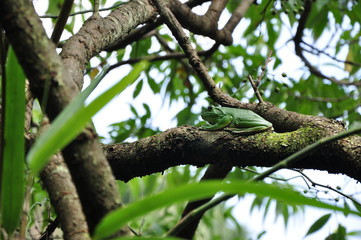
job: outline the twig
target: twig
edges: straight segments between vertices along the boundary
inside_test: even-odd
[[[258,77],[256,82],[254,81],[251,75],[248,75],[248,79],[256,95],[256,96],[260,103],[264,103],[264,100],[263,100],[261,95],[258,89],[259,85],[260,85],[261,81],[262,80],[267,68],[268,63],[272,60],[271,55],[272,57],[272,51],[271,49],[267,57],[263,67],[261,68],[262,70]]]
[[[50,239],[51,234],[53,233],[58,226],[59,224],[59,220],[57,216],[55,219],[55,220],[48,225],[45,231],[40,237],[40,238],[37,239],[40,240],[45,240]]]
[[[98,10],[99,12],[102,11],[106,11],[111,10],[120,6],[121,5],[125,4],[127,2],[120,2],[122,3],[118,3],[110,7],[104,8],[102,8]],[[69,17],[72,17],[78,15],[87,13],[91,13],[94,12],[94,9],[90,10],[86,10],[77,12],[70,14],[69,13]],[[38,17],[43,18],[55,18],[55,19],[60,17],[60,15],[43,15]]]
[[[295,95],[297,96],[293,96],[297,99],[302,99],[311,101],[320,102],[340,102],[351,98],[352,97],[346,96],[345,96],[338,98],[319,97],[315,97],[301,96]]]
[[[94,0],[93,9],[93,16],[97,17],[99,14],[99,0]]]
[[[300,174],[309,181],[312,185],[313,186],[317,186],[329,189],[350,200],[355,204],[358,204],[356,205],[361,206],[361,203],[351,196],[348,195],[334,188],[329,186],[330,185],[325,185],[318,183],[314,181],[306,175],[306,174],[299,170],[291,169],[292,170],[298,172]]]
[[[63,4],[57,21],[51,36],[51,40],[57,45],[59,41],[65,26],[71,10],[73,5],[74,0],[65,0]]]
[[[302,47],[303,51],[306,51],[315,54],[323,54],[328,57],[337,62],[348,64],[356,66],[361,67],[361,63],[356,62],[347,60],[342,60],[335,57],[328,53],[323,50],[321,50],[315,47],[310,44],[303,41],[302,43],[316,52],[312,52],[311,50],[306,50],[306,49]]]
[[[304,9],[304,10],[298,22],[299,22],[296,33],[293,39],[295,46],[295,50],[296,54],[304,63],[308,68],[311,73],[318,77],[326,79],[336,84],[341,85],[348,85],[361,86],[361,81],[355,82],[350,82],[346,80],[338,80],[333,77],[330,77],[325,75],[311,64],[308,60],[304,55],[303,52],[303,48],[301,47],[301,43],[303,43],[302,37],[309,15],[311,11],[311,7],[312,5],[311,0],[305,0]]]
[[[256,85],[257,87],[261,84],[260,83],[264,76],[267,69],[267,66],[270,61],[272,61],[272,57],[271,59],[272,54],[272,50],[271,49],[267,57],[263,67],[260,69],[262,70],[260,74],[257,79]]]
[[[134,58],[118,62],[118,63],[112,65],[112,69],[118,67],[122,65],[129,64],[133,64],[143,60],[146,60],[151,62],[169,60],[176,59],[180,59],[185,58],[188,56],[183,53],[175,52],[174,53],[170,53],[166,55],[162,56],[156,55],[152,55],[138,58]],[[212,48],[206,51],[201,51],[197,53],[201,56],[208,56],[214,51],[213,46]]]
[[[258,89],[257,83],[254,82],[252,76],[250,75],[248,75],[248,79],[254,91],[256,96],[260,103],[264,103],[264,102],[260,93]]]

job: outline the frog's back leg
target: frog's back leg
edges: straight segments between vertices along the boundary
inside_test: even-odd
[[[250,134],[264,132],[270,129],[272,129],[272,126],[267,127],[263,126],[256,126],[258,127],[246,128],[227,128],[224,130],[234,133],[239,134],[243,134],[252,133]]]

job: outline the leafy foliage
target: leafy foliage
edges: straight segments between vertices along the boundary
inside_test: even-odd
[[[224,92],[244,102],[258,101],[247,79],[248,74],[257,79],[261,72],[265,72],[259,88],[265,100],[288,110],[310,115],[320,115],[344,121],[350,128],[361,125],[360,108],[360,88],[353,85],[338,84],[310,73],[309,69],[295,55],[293,41],[300,23],[301,16],[305,10],[303,0],[274,1],[262,0],[254,3],[246,13],[234,35],[234,44],[220,47],[210,56],[202,57],[211,75]],[[164,114],[164,121],[174,121],[176,126],[198,124],[201,109],[213,103],[205,93],[204,87],[184,57],[167,60],[152,61],[149,68],[144,68],[144,77],[137,82],[128,102],[132,116],[121,122],[110,124],[110,141],[117,143],[148,137],[159,133],[162,123],[154,123],[155,115],[151,99],[146,91],[150,89],[152,95],[162,99],[164,108],[181,107],[175,117]],[[312,64],[328,77],[348,81],[352,83],[359,81],[361,74],[361,46],[360,41],[361,5],[358,1],[346,0],[332,1],[320,0],[312,2],[312,7],[307,21],[304,26],[301,46],[307,57],[312,56]],[[179,166],[168,170],[164,173],[134,179],[127,183],[118,182],[123,202],[130,208],[135,205],[139,219],[127,218],[124,222],[129,221],[131,227],[144,236],[160,236],[164,234],[176,224],[184,207],[184,202],[179,202],[181,197],[188,200],[199,194],[196,185],[205,169],[186,166]],[[175,52],[180,52],[180,48],[165,27],[159,27],[156,34],[149,34],[125,48],[109,53],[102,53],[95,57],[97,61],[90,63],[88,69],[96,69],[114,61],[120,62],[130,59],[140,59],[150,56],[162,56]],[[84,98],[69,112],[63,112],[67,117],[60,119],[63,125],[72,116],[72,120],[63,131],[61,126],[54,124],[56,136],[52,141],[53,149],[47,139],[38,146],[38,150],[48,152],[40,157],[29,154],[30,168],[38,172],[54,151],[58,150],[76,136],[75,123],[80,127],[87,123],[93,113],[103,107],[110,99],[109,94],[115,96],[117,91],[105,92],[106,100],[83,107]],[[196,239],[241,239],[247,235],[234,214],[233,207],[227,204],[221,204],[216,208],[206,213],[196,235]],[[302,192],[299,187],[282,180],[271,180],[277,191],[276,200],[259,192],[255,192],[255,196],[250,210],[263,209],[264,218],[270,214],[282,219],[287,227],[290,218],[302,210],[301,206],[284,202],[286,194],[296,189]],[[35,181],[31,191],[31,207],[29,211],[28,229],[36,225],[35,218],[47,219],[55,214],[47,208],[39,209],[40,203],[49,206],[47,193],[40,189],[39,183]],[[16,209],[4,207],[4,196],[11,195],[10,189],[14,189],[18,195],[17,199],[22,201],[23,185],[13,186],[24,181],[12,181],[12,178],[23,179],[24,168],[23,158],[17,158],[15,174],[2,175],[2,183],[6,181],[12,183],[2,188],[2,219],[8,219],[6,211]],[[340,225],[325,239],[346,239],[347,236],[360,235],[360,232],[347,232],[346,226]],[[310,226],[306,236],[321,230],[335,214],[331,213],[321,217]],[[67,35],[76,34],[76,24],[85,22],[87,16],[83,14],[77,17],[70,17],[65,29]],[[232,181],[251,179],[253,174],[238,168],[232,171],[228,177]],[[192,35],[198,51],[208,50],[213,42],[198,36]],[[360,212],[360,206],[352,201],[345,200],[342,206],[345,215],[351,212]],[[47,14],[58,15],[63,1],[49,1]],[[91,1],[74,1],[73,12],[87,9]],[[18,217],[11,220],[3,220],[2,225],[11,232],[17,227]],[[232,0],[227,3],[227,15],[231,14],[242,1]],[[186,194],[176,187],[186,185],[193,187],[192,194]],[[163,205],[154,199],[161,194],[170,202]],[[263,66],[270,51],[272,51],[272,60],[265,70]],[[150,206],[141,204],[148,199],[153,199],[152,205],[155,211],[149,212]],[[102,0],[100,4],[108,6],[118,4],[107,0]],[[16,144],[20,148],[13,151],[23,155],[23,144]],[[92,80],[97,71],[88,71],[87,74]],[[139,108],[131,102],[136,100],[142,101]],[[244,189],[237,191],[239,197],[244,196]],[[38,228],[45,229],[47,221]],[[213,189],[212,193],[219,191],[219,186]],[[120,86],[121,90],[125,89],[126,85]],[[136,81],[134,75],[130,82]],[[252,167],[253,172],[260,169]],[[174,193],[173,199],[168,193]],[[317,199],[317,193],[311,196]],[[265,232],[258,236],[260,240]],[[24,128],[17,126],[17,131]],[[17,102],[24,101],[20,97]],[[40,115],[38,110],[34,115]],[[104,229],[104,234],[110,233]]]

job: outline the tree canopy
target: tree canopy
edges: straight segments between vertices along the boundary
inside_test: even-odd
[[[283,218],[286,228],[290,217],[302,212],[304,206],[311,206],[330,211],[310,224],[304,237],[313,235],[338,214],[361,217],[360,198],[356,192],[348,193],[342,188],[346,183],[330,186],[310,177],[305,169],[324,170],[331,174],[345,174],[352,182],[361,181],[361,104],[360,100],[361,52],[361,4],[353,0],[289,0],[285,1],[257,0],[190,0],[185,2],[164,0],[98,1],[49,1],[45,10],[40,10],[42,4],[25,0],[1,0],[0,5],[1,41],[1,125],[0,154],[1,158],[0,239],[50,239],[51,234],[66,239],[105,239],[132,236],[171,239],[249,239],[249,233],[238,221],[245,216],[225,201],[235,196],[240,199],[249,193],[254,195],[251,210],[262,208],[265,216],[271,212]],[[217,128],[210,131],[201,127],[208,123],[201,116],[209,106],[229,107],[232,118],[216,118]],[[91,122],[91,118],[111,101],[113,108],[102,118],[117,118],[109,127],[109,135],[102,136],[97,133],[98,125]],[[340,223],[334,231],[322,237],[329,239],[347,239],[361,233],[347,228],[347,224]],[[279,173],[279,169],[289,169],[304,182],[296,185]],[[258,240],[266,234],[260,225]],[[96,96],[88,96],[99,89],[104,89]],[[266,122],[272,123],[272,128],[261,124]],[[260,127],[244,133],[249,127]]]

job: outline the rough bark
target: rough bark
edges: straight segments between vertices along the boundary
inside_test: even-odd
[[[48,38],[36,13],[30,1],[25,0],[13,1],[4,1],[0,1],[0,17],[2,26],[5,30],[7,36],[29,80],[31,89],[35,96],[39,98],[43,108],[50,118],[54,119],[61,110],[78,94],[79,90],[70,77],[72,73],[65,70],[64,64],[55,50],[55,46]],[[120,202],[120,198],[117,187],[108,164],[101,150],[100,145],[92,129],[89,126],[79,137],[64,150],[65,161],[68,165],[79,194],[89,227],[90,231],[92,231],[101,218],[111,210],[119,206]]]
[[[58,217],[60,218],[60,222],[64,235],[64,240],[86,240],[90,239],[88,229],[79,199],[77,194],[68,169],[65,164],[60,154],[55,154],[41,173],[41,178],[48,192],[52,205],[55,209]]]
[[[241,136],[223,131],[212,132],[202,131],[195,127],[182,127],[171,129],[158,135],[143,139],[133,143],[105,145],[103,149],[117,179],[127,181],[132,178],[166,170],[170,167],[185,164],[200,166],[207,164],[230,164],[236,166],[271,166],[280,160],[325,136],[332,135],[344,130],[342,124],[332,120],[293,113],[277,108],[270,104],[256,104],[242,103],[237,101],[234,106],[250,109],[272,122],[277,133],[267,132],[249,136]],[[54,46],[45,34],[44,30],[29,1],[25,0],[12,1],[4,0],[0,2],[0,19],[7,36],[10,40],[30,82],[31,90],[40,100],[44,109],[51,119],[55,118],[79,92],[83,84],[83,73],[90,59],[102,50],[118,41],[125,39],[129,32],[141,24],[153,21],[157,14],[151,2],[146,0],[134,0],[127,3],[104,18],[96,17],[89,19],[80,30],[80,31],[66,42],[59,57]],[[94,228],[95,224],[107,213],[119,205],[119,196],[115,182],[94,131],[91,127],[87,127],[80,136],[63,151],[65,159],[77,188],[90,230]],[[328,145],[320,151],[309,156],[293,167],[327,170],[332,173],[342,173],[361,181],[361,137],[353,136]],[[181,6],[175,13],[184,17]]]
[[[302,127],[294,131],[279,133],[268,132],[247,136],[242,136],[224,131],[209,132],[201,130],[197,127],[185,126],[170,129],[163,133],[136,141],[132,143],[103,145],[103,149],[117,179],[127,181],[133,178],[157,172],[162,172],[170,167],[186,164],[197,166],[203,166],[207,164],[231,164],[235,166],[257,166],[270,167],[286,157],[323,137],[333,135],[344,130],[343,125],[335,120],[323,119],[324,121],[308,126]],[[361,182],[361,138],[357,136],[351,136],[328,145],[321,150],[308,156],[293,167],[297,168],[325,170],[331,173],[343,173]]]

